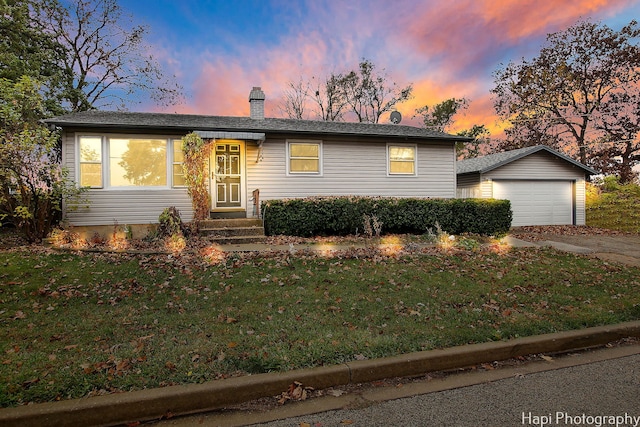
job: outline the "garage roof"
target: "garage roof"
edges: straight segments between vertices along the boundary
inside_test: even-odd
[[[545,151],[562,159],[584,170],[588,174],[597,174],[600,173],[587,166],[555,150],[543,145],[527,147],[484,156],[460,161],[458,161],[456,167],[458,175],[469,173],[485,173],[527,156],[541,151]]]

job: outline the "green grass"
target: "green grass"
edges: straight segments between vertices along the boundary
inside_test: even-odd
[[[336,364],[365,357],[374,358],[410,352],[640,319],[640,270],[550,250],[472,251],[430,249],[424,253],[386,256],[373,249],[353,251],[336,258],[278,255],[259,257],[228,255],[211,261],[199,255],[145,256],[63,253],[29,249],[0,251],[0,407],[177,384],[194,383],[247,374]]]
[[[621,185],[611,180],[606,180],[604,184],[599,187],[589,185],[587,190],[586,217],[586,222],[588,226],[611,229],[626,232],[640,233],[640,186],[636,184],[631,184]]]

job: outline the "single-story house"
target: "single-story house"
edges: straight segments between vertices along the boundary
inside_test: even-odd
[[[259,215],[256,199],[264,200],[313,196],[337,196],[341,195],[456,198],[456,142],[469,139],[421,128],[396,124],[374,124],[264,118],[264,91],[255,86],[249,95],[250,117],[239,117],[104,111],[88,111],[69,114],[46,120],[48,124],[62,129],[62,162],[78,185],[89,188],[87,194],[88,206],[66,212],[67,223],[76,226],[143,224],[157,223],[160,212],[172,205],[179,209],[185,222],[193,218],[193,210],[183,176],[181,138],[194,131],[208,143],[213,145],[207,170],[212,217],[255,217]]]
[[[546,146],[538,145],[461,161],[457,162],[457,197],[466,197],[506,199],[511,201],[513,216],[512,226],[543,225],[585,225],[585,182],[589,175],[597,174],[596,171]]]

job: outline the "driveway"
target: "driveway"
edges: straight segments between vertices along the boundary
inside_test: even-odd
[[[515,229],[511,235],[516,238],[542,246],[553,246],[559,249],[571,251],[572,247],[587,248],[588,251],[575,250],[575,252],[589,253],[603,260],[619,262],[632,266],[640,267],[640,234],[627,234],[597,230],[590,232],[590,229],[581,227],[566,228],[545,227],[539,230],[533,229]]]

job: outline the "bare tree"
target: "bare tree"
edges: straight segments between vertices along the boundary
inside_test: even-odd
[[[301,77],[297,83],[289,81],[284,92],[284,102],[279,107],[281,111],[289,118],[296,119],[305,119],[306,101],[309,96],[310,86],[309,82],[304,82]]]
[[[332,74],[317,86],[314,96],[314,100],[316,104],[316,116],[323,121],[342,121],[346,103],[344,88],[342,86],[343,76],[340,74]]]
[[[343,77],[341,84],[345,92],[345,96],[346,102],[360,123],[361,122],[378,123],[382,114],[392,111],[396,105],[412,98],[413,85],[402,88],[398,88],[395,82],[389,83],[386,74],[378,75],[375,71],[375,66],[371,61],[364,59],[360,62],[358,71],[352,71]]]
[[[171,80],[166,78],[148,46],[143,41],[149,30],[144,26],[134,24],[131,17],[124,15],[116,0],[73,0],[67,9],[57,0],[37,0],[39,4],[37,18],[44,31],[53,34],[67,51],[61,66],[65,73],[63,98],[67,101],[65,107],[72,111],[80,111],[94,108],[115,108],[124,109],[135,99],[131,99],[140,91],[149,93],[152,99],[159,103],[169,104],[174,102],[181,94],[181,88]]]
[[[393,110],[396,105],[412,98],[412,85],[400,89],[395,82],[389,82],[387,74],[380,75],[376,74],[374,64],[368,60],[361,60],[358,71],[351,71],[345,74],[341,73],[332,73],[323,79],[319,79],[317,84],[305,83],[302,78],[298,83],[289,82],[285,96],[284,105],[279,108],[290,118],[303,118],[307,100],[311,99],[315,105],[314,111],[316,118],[326,121],[342,121],[348,113],[353,113],[357,121],[362,122],[378,123],[382,115]]]

